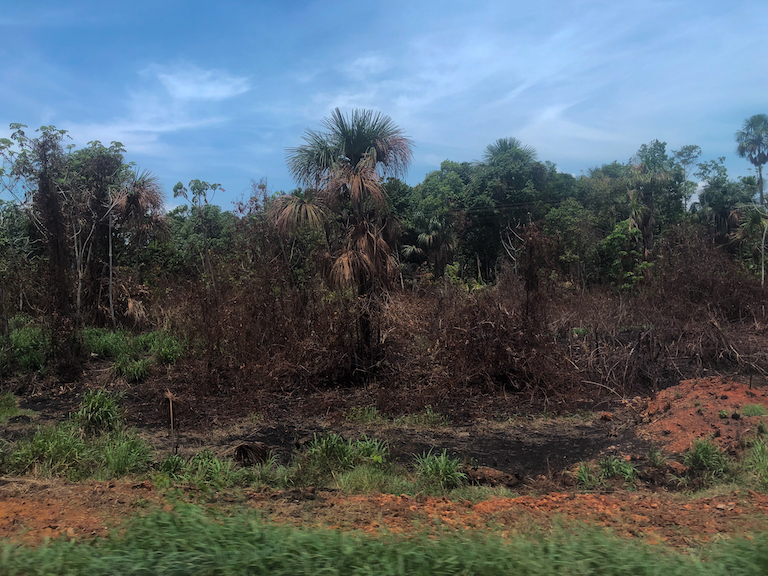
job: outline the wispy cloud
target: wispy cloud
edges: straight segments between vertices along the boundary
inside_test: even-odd
[[[144,72],[155,75],[173,98],[184,100],[223,100],[244,94],[250,90],[250,85],[247,78],[239,76],[234,76],[222,70],[205,70],[195,66],[186,64],[169,68],[153,65]]]

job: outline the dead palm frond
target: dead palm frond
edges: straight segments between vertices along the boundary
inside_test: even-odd
[[[325,208],[318,202],[307,198],[294,195],[286,195],[278,198],[271,206],[271,213],[278,231],[283,234],[291,233],[303,227],[317,230],[322,228],[327,219]]]

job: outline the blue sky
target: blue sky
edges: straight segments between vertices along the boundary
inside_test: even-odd
[[[390,115],[415,143],[414,160],[406,180],[414,185],[444,160],[473,161],[497,138],[512,136],[537,149],[540,159],[555,162],[560,170],[576,174],[603,163],[628,160],[641,145],[655,139],[666,141],[670,150],[689,143],[701,146],[704,160],[724,156],[732,178],[749,173],[750,164],[736,156],[733,135],[749,115],[768,112],[768,67],[765,62],[768,33],[768,4],[765,0],[707,1],[538,0],[534,1],[326,2],[233,0],[209,1],[41,1],[4,3],[0,21],[4,73],[0,85],[0,134],[6,138],[11,121],[34,127],[51,124],[69,131],[78,147],[92,140],[123,142],[129,159],[159,175],[172,206],[172,185],[195,178],[220,183],[227,190],[213,199],[227,210],[253,179],[267,178],[271,191],[294,188],[285,164],[285,148],[300,145],[306,128],[317,129],[332,109],[370,108]]]

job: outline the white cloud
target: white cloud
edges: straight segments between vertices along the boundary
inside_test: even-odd
[[[181,100],[223,100],[246,93],[251,89],[247,78],[233,75],[221,70],[206,70],[190,65],[181,65],[170,70],[166,70],[153,65],[146,72],[154,73],[172,97]]]

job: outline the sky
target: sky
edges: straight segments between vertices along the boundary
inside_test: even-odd
[[[224,187],[212,200],[225,209],[250,190],[250,181],[266,179],[271,192],[296,188],[285,165],[286,148],[301,146],[306,129],[318,130],[333,110],[373,109],[389,116],[414,143],[414,158],[405,180],[413,186],[447,159],[459,162],[480,160],[485,147],[501,137],[514,137],[537,150],[539,157],[576,176],[602,163],[628,161],[642,144],[658,138],[671,150],[695,143],[703,149],[702,161],[725,156],[730,177],[750,174],[751,164],[735,155],[734,134],[751,114],[768,113],[768,66],[765,59],[768,34],[767,0],[665,0],[411,1],[363,2],[223,0],[39,1],[4,3],[0,18],[2,77],[0,84],[0,137],[10,136],[9,123],[19,122],[33,129],[46,124],[67,130],[74,144],[121,142],[127,150],[126,159],[158,176],[173,207],[172,186],[198,178]]]

